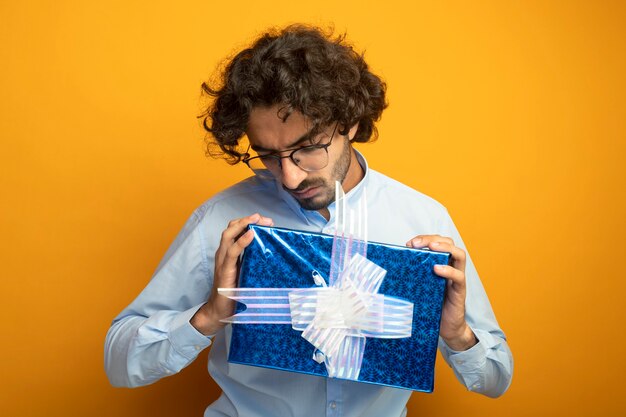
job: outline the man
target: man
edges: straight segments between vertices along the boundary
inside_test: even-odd
[[[105,366],[113,386],[142,386],[179,371],[194,360],[200,351],[211,345],[209,372],[224,391],[220,398],[206,409],[205,416],[404,416],[410,391],[380,386],[227,363],[231,329],[219,321],[233,314],[233,303],[217,293],[217,287],[236,287],[239,256],[253,238],[253,232],[244,230],[252,223],[332,234],[335,221],[334,182],[341,181],[349,205],[367,189],[369,240],[452,253],[452,265],[435,267],[435,273],[449,281],[441,319],[440,350],[461,383],[470,390],[493,397],[499,396],[510,386],[513,358],[470,258],[457,231],[445,208],[435,201],[369,168],[364,157],[353,149],[352,142],[365,142],[377,135],[374,124],[386,106],[384,82],[370,72],[366,63],[342,38],[332,39],[315,28],[293,26],[260,37],[251,47],[238,53],[225,68],[221,85],[214,87],[203,84],[204,91],[214,99],[204,115],[211,148],[216,143],[232,164],[243,161],[258,174],[217,194],[195,211],[166,254],[147,288],[115,319],[106,337]]]

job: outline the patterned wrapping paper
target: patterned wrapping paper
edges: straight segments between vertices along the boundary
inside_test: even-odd
[[[368,242],[367,258],[388,271],[378,293],[408,300],[414,304],[411,338],[395,339],[368,338],[358,381],[432,393],[434,386],[434,370],[445,285],[445,280],[433,274],[433,265],[449,263],[450,254]],[[315,288],[312,277],[312,271],[319,271],[327,281],[330,268],[333,236],[285,229],[250,225],[256,236],[243,255],[239,281],[239,288]],[[232,334],[229,356],[229,362],[322,376],[328,376],[325,366],[311,359],[315,348],[288,324],[232,324]],[[235,313],[245,311],[244,305],[238,302]]]

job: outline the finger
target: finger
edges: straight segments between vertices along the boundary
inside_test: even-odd
[[[251,214],[253,215],[238,219],[234,219],[229,222],[227,228],[222,233],[220,243],[215,255],[216,265],[219,265],[223,262],[226,255],[226,251],[246,232],[246,228],[251,224],[259,224],[265,226],[273,226],[274,224],[271,218],[262,216],[257,213]]]
[[[438,235],[418,235],[413,238],[406,243],[407,246],[415,248],[422,248],[428,246],[432,242],[444,242],[453,245],[455,244],[451,238]]]
[[[237,241],[247,230],[246,231],[247,227],[251,224],[254,224],[262,226],[273,226],[274,224],[272,219],[268,217],[266,217],[260,216],[258,220],[254,222],[247,223],[237,236],[234,237],[233,242],[233,243]],[[227,247],[225,248],[231,247],[227,239],[226,243]],[[240,220],[244,220],[246,219],[242,219]],[[237,226],[232,226],[235,227]]]
[[[236,267],[237,260],[245,248],[251,243],[254,238],[254,230],[248,230],[227,249],[226,254],[224,261],[226,267]]]
[[[455,284],[465,286],[465,276],[464,272],[449,265],[435,265],[434,270],[435,274],[443,278],[449,279]]]
[[[263,216],[258,213],[256,213],[249,216],[243,218],[231,220],[222,235],[222,242],[227,242],[230,240],[235,241],[245,230],[250,224],[256,224],[264,226],[274,226],[273,218]]]
[[[232,245],[222,251],[221,263],[216,263],[215,281],[214,288],[220,287],[229,288],[236,286],[237,270],[237,265],[238,257],[242,252],[252,241],[254,237],[254,233],[252,230],[248,230]]]
[[[259,220],[255,223],[258,225],[265,226],[274,226],[274,223],[272,219],[268,217],[261,216]]]
[[[228,226],[222,233],[222,238],[219,246],[225,245],[224,246],[228,247],[245,231],[249,224],[257,223],[263,217],[258,213],[254,213],[249,216],[239,219],[235,219],[228,222]]]
[[[216,265],[221,265],[228,249],[240,236],[244,234],[246,228],[251,222],[255,222],[260,219],[260,215],[256,213],[246,217],[229,221],[227,228],[221,233],[220,244],[215,255],[215,261]]]
[[[429,243],[428,248],[434,251],[442,252],[446,252],[450,253],[452,257],[452,261],[451,263],[453,267],[463,271],[465,270],[466,260],[466,255],[465,251],[447,242],[434,241]]]
[[[260,216],[258,221],[254,222],[248,223],[243,229],[233,240],[236,241],[247,231],[246,229],[250,224],[254,224],[262,226],[273,226],[274,224],[272,219],[268,217]]]

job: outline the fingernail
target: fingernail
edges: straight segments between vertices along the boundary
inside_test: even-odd
[[[418,245],[421,244],[422,240],[422,238],[414,238],[416,239],[412,239],[414,240],[412,241],[414,245]]]
[[[446,265],[435,265],[435,269],[442,271],[446,269]]]
[[[436,247],[440,245],[440,243],[438,242],[432,242],[431,245],[432,246]]]

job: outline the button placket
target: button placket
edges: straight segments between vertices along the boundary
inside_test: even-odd
[[[342,381],[331,378],[328,378],[326,385],[326,401],[327,399],[326,408],[326,415],[329,417],[341,416],[341,401]]]

